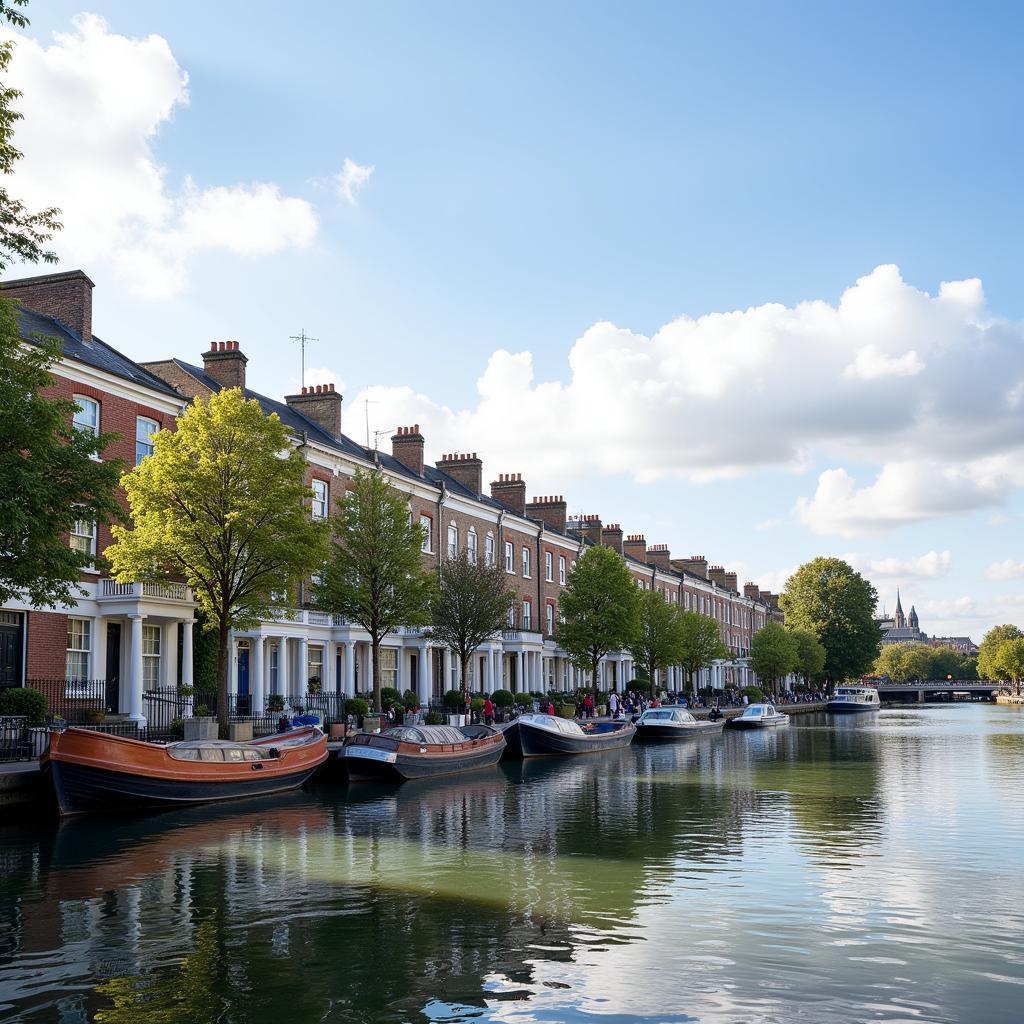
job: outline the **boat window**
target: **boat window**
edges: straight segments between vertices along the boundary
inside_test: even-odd
[[[261,752],[257,750],[247,748],[242,751],[245,761],[257,761],[262,759]]]
[[[674,721],[682,723],[693,723],[696,721],[693,715],[686,711],[677,711],[674,715]]]
[[[670,712],[664,711],[649,711],[643,716],[647,720],[670,720],[674,717]]]
[[[224,761],[240,762],[244,760],[244,750],[237,748],[232,749],[224,749]]]
[[[169,750],[170,756],[176,760],[189,761],[198,761],[200,758],[200,751],[196,748],[189,748],[183,749],[178,748]]]
[[[211,762],[224,760],[222,749],[214,747],[206,747],[199,750],[201,760]]]

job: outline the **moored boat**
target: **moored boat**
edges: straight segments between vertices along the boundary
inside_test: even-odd
[[[635,725],[626,721],[596,722],[582,726],[572,719],[565,719],[545,714],[524,714],[514,721],[504,730],[510,756],[524,758],[560,755],[574,755],[629,746],[636,733]]]
[[[788,724],[789,716],[778,711],[773,704],[765,703],[749,705],[740,716],[729,719],[726,723],[726,727],[732,729],[752,729],[773,727]]]
[[[855,713],[880,710],[880,698],[876,688],[863,686],[837,687],[834,695],[826,702],[826,711],[832,713]]]
[[[343,749],[344,761],[350,781],[403,781],[444,776],[486,768],[496,764],[505,750],[506,741],[502,731],[486,726],[436,726],[416,725],[390,728],[378,733],[358,733]]]
[[[41,764],[50,773],[62,815],[96,811],[115,811],[133,808],[154,808],[213,802],[281,793],[301,787],[328,757],[327,738],[318,728],[300,728],[247,742],[200,740],[159,745],[87,729],[73,728],[51,732],[49,748]]]
[[[684,708],[676,706],[667,706],[658,708],[649,708],[640,715],[635,724],[637,741],[654,741],[679,740],[703,734],[720,732],[723,726],[723,719],[700,721]]]

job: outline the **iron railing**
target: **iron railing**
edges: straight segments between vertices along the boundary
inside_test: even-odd
[[[78,680],[58,679],[27,679],[25,687],[40,691],[47,699],[48,715],[52,718],[60,718],[72,725],[85,725],[101,722],[108,713],[115,714],[120,710],[117,706],[119,690],[116,684],[111,684],[105,679]]]

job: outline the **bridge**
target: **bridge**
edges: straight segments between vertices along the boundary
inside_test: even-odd
[[[969,695],[972,700],[992,700],[1004,685],[997,682],[972,680],[968,681],[946,680],[935,680],[898,683],[876,683],[881,701],[910,701],[925,702],[931,699],[952,699],[954,694]]]

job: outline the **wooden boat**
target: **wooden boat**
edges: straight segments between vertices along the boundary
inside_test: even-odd
[[[350,781],[401,781],[445,776],[487,768],[496,764],[505,750],[506,740],[501,731],[487,726],[436,726],[417,725],[390,728],[378,733],[362,733],[355,735],[344,748],[344,761]]]
[[[774,705],[767,703],[749,705],[740,716],[729,719],[726,723],[726,728],[735,729],[752,729],[772,727],[789,724],[789,715],[777,711]]]
[[[65,815],[94,811],[113,811],[131,808],[155,808],[276,794],[301,787],[328,757],[327,738],[317,727],[299,728],[245,743],[216,740],[183,741],[164,746],[74,727],[50,733],[50,745],[41,762],[51,775],[61,813]]]
[[[588,723],[582,726],[575,721],[544,714],[525,714],[513,721],[504,731],[510,756],[522,758],[581,754],[629,746],[637,731],[631,722],[619,721]]]
[[[856,713],[880,710],[880,699],[877,689],[871,687],[849,686],[837,688],[834,695],[827,701],[825,710],[830,713]]]
[[[724,719],[700,721],[684,708],[676,706],[667,706],[658,708],[650,708],[643,712],[636,722],[636,741],[654,741],[680,740],[703,734],[721,732]]]

